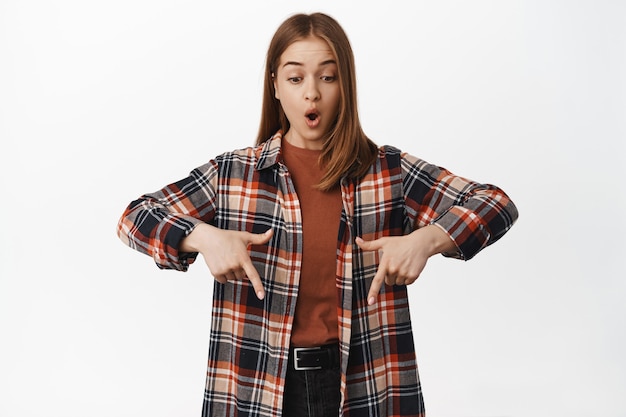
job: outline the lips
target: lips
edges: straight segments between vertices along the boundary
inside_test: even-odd
[[[305,114],[305,119],[306,123],[310,128],[314,128],[318,126],[320,121],[320,116],[317,110],[315,109],[309,109]]]

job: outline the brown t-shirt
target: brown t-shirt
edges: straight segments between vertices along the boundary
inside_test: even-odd
[[[324,345],[338,340],[338,318],[337,314],[338,294],[336,285],[337,241],[342,207],[341,194],[339,187],[327,192],[315,188],[324,173],[317,162],[321,152],[295,147],[283,139],[282,144],[283,157],[295,187],[300,204],[303,227],[303,251],[301,275],[291,339],[291,345],[298,347],[310,347]]]

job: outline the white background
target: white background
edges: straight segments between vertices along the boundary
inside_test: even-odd
[[[151,259],[126,248],[114,234],[118,218],[130,200],[180,178],[218,153],[253,144],[259,119],[264,54],[276,26],[294,12],[324,11],[335,17],[346,29],[355,50],[361,115],[366,132],[379,144],[392,144],[461,175],[501,186],[519,206],[520,220],[502,240],[467,263],[436,257],[410,290],[418,359],[427,409],[430,417],[567,416],[626,416],[626,328],[624,248],[626,198],[623,167],[626,162],[626,6],[621,1],[517,1],[313,2],[275,1],[60,1],[4,0],[0,3],[0,214],[0,415],[5,417],[200,416],[208,342],[212,280],[205,265],[198,261],[187,274],[157,270]]]

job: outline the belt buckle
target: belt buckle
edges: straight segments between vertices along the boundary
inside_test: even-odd
[[[322,366],[300,366],[299,363],[299,353],[301,352],[305,352],[317,350],[321,350],[321,347],[316,347],[308,348],[302,347],[300,348],[294,348],[294,369],[297,371],[318,370],[322,369]]]

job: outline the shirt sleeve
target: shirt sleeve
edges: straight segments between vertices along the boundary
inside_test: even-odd
[[[433,224],[444,230],[457,246],[457,253],[447,253],[443,255],[465,260],[469,260],[486,247],[501,238],[512,226],[518,217],[517,208],[504,191],[492,184],[481,184],[453,174],[444,168],[433,165],[407,154],[402,154],[401,162],[403,177],[403,185],[408,215],[415,221],[415,228]]]
[[[129,204],[119,220],[117,228],[117,236],[128,246],[152,257],[159,268],[186,271],[191,263],[195,260],[197,253],[179,252],[180,242],[201,222],[211,223],[216,214],[217,165],[214,160],[206,164],[193,170],[188,177],[164,187],[158,191],[144,195]]]

